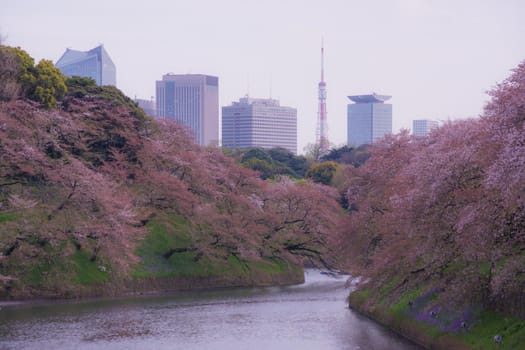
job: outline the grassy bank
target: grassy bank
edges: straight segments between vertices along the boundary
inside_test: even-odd
[[[304,280],[302,269],[280,258],[275,257],[256,260],[243,259],[234,251],[224,247],[217,247],[215,253],[206,255],[195,248],[189,230],[188,224],[182,217],[172,216],[151,221],[147,225],[149,232],[137,247],[136,254],[141,260],[134,268],[131,285],[140,290],[144,289],[143,281],[151,283],[161,289],[196,289],[214,287],[227,287],[277,285],[299,283]]]
[[[429,349],[471,349],[475,350],[494,349],[506,349],[510,350],[525,349],[525,321],[494,312],[480,309],[470,305],[454,309],[448,308],[439,301],[439,291],[422,288],[402,292],[392,300],[384,293],[390,288],[386,287],[378,289],[372,289],[362,288],[352,293],[349,298],[350,307],[381,323],[402,335]],[[498,334],[501,338],[501,342],[495,343],[494,338]]]
[[[131,294],[160,293],[206,289],[296,284],[304,281],[304,275],[301,268],[277,257],[250,260],[241,258],[235,251],[222,247],[218,247],[204,254],[194,246],[188,222],[182,217],[164,215],[149,222],[146,226],[146,235],[135,243],[136,262],[128,266],[126,275],[109,260],[100,254],[96,241],[87,239],[82,245],[74,239],[52,240],[44,240],[29,236],[16,242],[13,249],[14,253],[11,257],[12,269],[16,269],[17,279],[2,281],[1,298],[9,300],[40,298],[68,298],[114,296]]]

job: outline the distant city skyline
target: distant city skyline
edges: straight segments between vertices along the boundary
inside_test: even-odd
[[[395,106],[393,132],[402,128],[411,129],[413,119],[422,115],[429,119],[444,120],[478,116],[489,99],[486,92],[510,75],[512,69],[525,59],[525,48],[523,44],[525,1],[519,0],[376,0],[372,1],[336,0],[325,2],[306,0],[267,1],[241,0],[150,1],[116,0],[110,2],[98,0],[80,3],[62,0],[3,0],[0,15],[0,33],[6,45],[22,47],[37,61],[44,58],[56,62],[67,47],[87,51],[103,42],[118,70],[117,87],[132,98],[148,99],[155,94],[155,81],[167,72],[208,74],[222,79],[218,106],[224,106],[246,94],[279,99],[283,105],[296,106],[298,122],[298,152],[302,153],[306,144],[315,143],[318,111],[319,45],[323,37],[325,46],[324,67],[327,86],[328,132],[332,145],[346,144],[346,96],[380,91],[393,97],[392,102]]]

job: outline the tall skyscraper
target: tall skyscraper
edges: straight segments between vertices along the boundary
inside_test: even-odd
[[[327,119],[326,98],[326,84],[324,80],[324,44],[322,44],[321,49],[321,79],[318,85],[318,114],[317,137],[317,143],[321,152],[325,152],[329,150],[328,129]]]
[[[347,96],[352,101],[356,103],[347,105],[348,145],[358,146],[364,144],[370,144],[386,135],[392,132],[392,105],[383,103],[391,98],[391,96],[383,95],[374,94],[364,95]]]
[[[190,129],[193,133],[195,142],[203,146],[218,145],[219,127],[218,84],[218,77],[199,74],[186,74],[182,75],[172,74],[166,74],[161,81],[156,81],[156,93],[157,115],[158,117],[171,119]]]
[[[238,148],[259,147],[267,149],[277,147],[282,147],[296,154],[297,150],[297,111],[295,108],[280,106],[279,101],[274,99],[266,99],[245,97],[239,99],[239,102],[233,102],[231,106],[222,107],[222,147],[234,149]]]
[[[87,77],[94,79],[97,85],[116,85],[116,67],[102,44],[88,51],[82,51],[72,50],[68,48],[55,65],[63,74],[70,77],[74,76]]]
[[[438,127],[439,126],[439,122],[434,120],[420,119],[418,120],[413,120],[413,129],[412,131],[414,136],[427,136],[430,132],[433,129]]]

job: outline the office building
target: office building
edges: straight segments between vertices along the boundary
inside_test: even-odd
[[[267,149],[271,148],[280,147],[284,148],[295,154],[297,153],[297,110],[291,107],[281,106],[278,100],[245,97],[239,99],[239,102],[233,102],[231,106],[222,107],[222,147],[234,149],[239,148],[258,147]]]
[[[355,146],[372,143],[388,134],[392,134],[392,105],[384,103],[392,97],[385,95],[379,95],[374,93],[367,95],[348,96],[348,98],[355,103],[347,105],[348,135],[348,144]]]
[[[157,115],[158,117],[171,119],[186,127],[192,132],[195,142],[201,145],[206,146],[213,145],[218,146],[219,134],[219,117],[218,94],[218,77],[199,74],[188,74],[180,75],[171,73],[163,76],[162,80],[156,82],[156,97]]]
[[[439,126],[439,122],[434,120],[420,119],[418,120],[413,120],[413,128],[412,132],[414,136],[427,136],[430,132],[433,129],[438,127]]]
[[[55,65],[63,74],[70,77],[75,76],[92,78],[96,83],[98,85],[111,85],[116,86],[116,67],[102,44],[96,47],[88,51],[81,51],[73,50],[68,48]]]

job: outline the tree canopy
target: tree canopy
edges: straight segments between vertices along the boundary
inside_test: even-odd
[[[320,159],[322,161],[334,161],[341,164],[350,164],[356,167],[363,165],[369,157],[370,155],[368,151],[368,145],[363,145],[356,148],[348,145],[343,146],[338,148],[333,148],[329,150],[329,152],[321,156]]]
[[[331,185],[336,172],[340,166],[336,162],[330,161],[324,161],[326,162],[317,163],[311,166],[307,173],[306,172],[306,177],[312,179],[312,181],[326,185]]]
[[[56,108],[58,100],[62,99],[67,91],[65,82],[66,78],[49,60],[42,60],[35,66],[33,57],[30,57],[23,49],[4,46],[0,46],[0,87],[0,100],[10,100],[22,97],[26,97],[40,103],[46,108]]]
[[[242,165],[253,170],[259,171],[262,179],[274,179],[282,175],[300,179],[304,177],[307,169],[307,162],[304,156],[297,156],[287,149],[279,148],[264,149],[262,148],[255,147],[242,150],[237,150],[233,153],[236,158]]]

